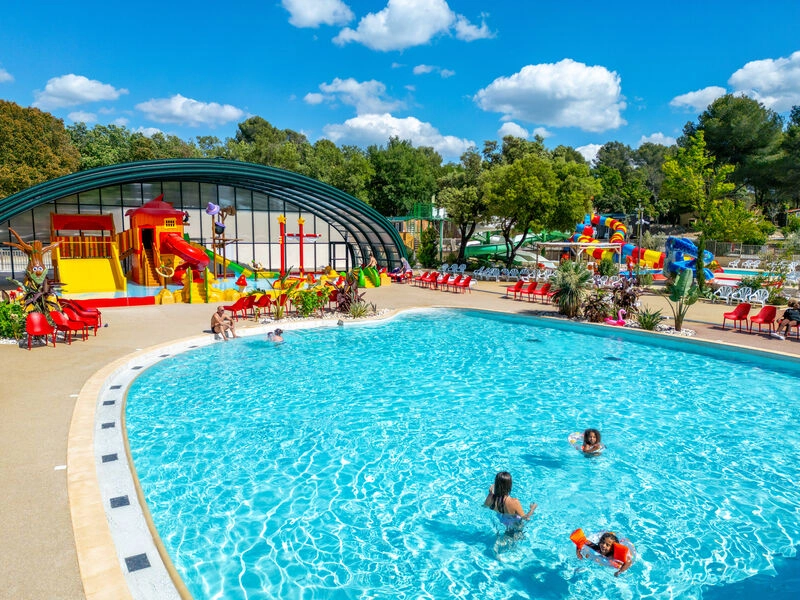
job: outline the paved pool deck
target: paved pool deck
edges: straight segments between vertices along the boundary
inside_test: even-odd
[[[114,563],[116,556],[108,557],[106,523],[81,525],[77,544],[70,504],[78,499],[68,495],[68,477],[91,498],[96,483],[91,482],[92,472],[67,472],[68,447],[79,448],[86,417],[75,410],[80,391],[91,394],[112,365],[141,350],[195,336],[206,336],[214,306],[194,304],[112,308],[103,309],[103,321],[109,325],[89,340],[27,350],[11,345],[0,345],[0,357],[4,372],[0,395],[0,487],[3,493],[0,532],[5,547],[0,565],[0,598],[31,600],[83,599],[96,597],[123,598],[126,593],[112,575],[98,569],[85,589],[79,566],[78,553],[85,557],[82,564]],[[555,307],[503,297],[507,283],[480,282],[472,294],[458,294],[399,285],[367,290],[365,299],[391,311],[432,306],[476,308],[523,314],[555,314]],[[763,334],[721,330],[722,313],[732,309],[726,305],[701,302],[690,307],[684,327],[696,331],[696,339],[770,351],[800,358],[800,343],[794,338],[782,342]],[[671,316],[666,300],[656,294],[643,296],[643,304]],[[238,328],[265,328],[253,321],[240,321]]]

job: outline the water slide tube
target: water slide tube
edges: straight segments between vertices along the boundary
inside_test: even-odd
[[[229,269],[238,276],[244,275],[245,278],[249,278],[253,276],[254,272],[249,268],[242,265],[229,259],[225,259],[220,255],[198,244],[192,244],[192,246],[201,250],[205,253],[209,260],[221,265],[226,269]]]
[[[617,243],[621,245],[620,252],[620,261],[630,256],[634,260],[654,268],[662,268],[665,260],[665,253],[636,247],[632,244],[624,242],[627,231],[627,227],[619,221],[611,217],[604,217],[597,214],[586,215],[584,222],[578,225],[575,233],[572,237],[572,241],[584,243],[600,243],[594,237],[594,229],[592,225],[596,226],[602,224],[613,231],[608,243]],[[584,251],[596,260],[609,256],[613,257],[617,254],[611,250],[589,246]]]
[[[184,263],[176,267],[172,279],[176,283],[182,283],[184,274],[189,267],[199,273],[203,271],[208,265],[210,261],[209,258],[204,251],[186,241],[178,233],[167,233],[161,237],[161,253],[168,254],[173,254],[184,260]]]
[[[690,240],[685,238],[673,237],[669,237],[665,243],[667,257],[663,266],[663,271],[666,276],[679,273],[684,270],[689,269],[696,273],[696,263],[698,255],[698,247]],[[704,264],[710,264],[714,259],[714,255],[706,249],[703,254],[703,258]],[[714,274],[709,268],[703,268],[706,280],[710,280],[714,278]]]

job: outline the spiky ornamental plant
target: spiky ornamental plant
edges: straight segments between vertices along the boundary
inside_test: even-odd
[[[573,318],[579,315],[584,298],[591,284],[592,274],[586,267],[578,263],[564,262],[557,269],[553,280],[552,287],[555,291],[553,295],[553,300],[558,306],[558,312],[568,317]]]
[[[675,280],[667,284],[665,294],[668,298],[670,307],[673,313],[675,330],[681,332],[683,322],[690,306],[696,302],[700,296],[700,291],[693,281],[693,274],[691,270],[687,269],[679,274]]]

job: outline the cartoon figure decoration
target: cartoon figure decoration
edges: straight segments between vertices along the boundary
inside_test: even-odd
[[[8,278],[22,288],[22,302],[27,311],[41,312],[49,316],[50,310],[59,310],[56,286],[50,283],[47,278],[48,270],[43,261],[44,254],[56,248],[61,242],[56,242],[43,248],[41,241],[35,240],[30,244],[25,243],[15,230],[9,228],[10,233],[14,235],[19,243],[2,242],[6,245],[19,249],[28,256],[28,263],[26,267],[26,279],[21,283],[15,279]]]

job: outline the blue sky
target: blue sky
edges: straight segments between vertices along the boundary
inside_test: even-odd
[[[147,134],[158,131],[188,139],[199,135],[234,136],[238,122],[257,114],[276,126],[303,132],[312,142],[324,137],[342,145],[386,144],[390,134],[435,148],[446,160],[455,161],[467,147],[510,134],[529,138],[541,133],[549,146],[571,145],[590,157],[604,143],[615,140],[637,147],[644,141],[672,144],[686,122],[695,119],[715,97],[727,92],[744,93],[782,114],[800,102],[800,0],[768,0],[757,7],[753,2],[705,0],[661,2],[569,2],[445,0],[285,0],[229,2],[140,1],[133,3],[35,1],[7,3],[0,11],[0,98],[49,111],[66,123],[119,124]]]

